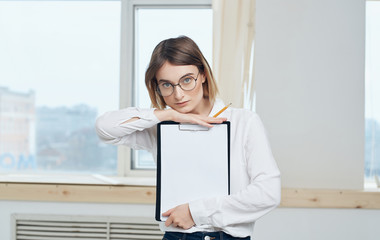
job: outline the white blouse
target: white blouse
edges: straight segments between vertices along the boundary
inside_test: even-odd
[[[226,117],[230,124],[231,143],[230,148],[230,189],[231,195],[194,201],[189,203],[190,211],[196,226],[187,230],[171,227],[166,227],[163,222],[159,224],[162,231],[192,232],[201,231],[222,231],[236,237],[252,236],[255,221],[279,205],[281,197],[280,173],[271,151],[264,126],[258,115],[252,111],[230,107],[217,117]],[[160,122],[154,114],[154,109],[141,109],[134,107],[105,113],[97,119],[96,126],[97,134],[103,142],[118,145],[123,144],[135,149],[144,149],[150,151],[156,160],[157,155],[156,136],[156,125]],[[212,116],[225,106],[222,101],[217,99],[210,114]],[[122,123],[134,117],[140,118],[138,120],[127,123]]]

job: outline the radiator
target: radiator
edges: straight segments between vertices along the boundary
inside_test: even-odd
[[[94,216],[80,216],[58,215],[40,215],[12,214],[12,240],[86,240],[141,240],[155,240],[162,239],[163,234],[159,229],[157,222],[154,219],[137,217],[116,217]]]

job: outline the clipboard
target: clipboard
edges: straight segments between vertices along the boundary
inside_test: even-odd
[[[216,124],[211,128],[193,124],[182,124],[171,121],[165,121],[157,124],[157,171],[156,194],[156,215],[155,217],[157,221],[164,221],[168,218],[161,216],[164,212],[179,205],[200,199],[214,197],[225,196],[230,194],[230,122],[227,121],[220,124]]]

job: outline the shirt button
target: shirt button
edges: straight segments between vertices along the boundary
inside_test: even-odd
[[[210,236],[206,236],[205,235],[204,240],[211,240]]]

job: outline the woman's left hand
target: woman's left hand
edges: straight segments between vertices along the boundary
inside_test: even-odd
[[[162,214],[163,216],[167,216],[168,218],[165,223],[167,227],[171,225],[174,227],[180,227],[178,228],[188,229],[194,226],[195,224],[191,215],[188,202],[186,203],[178,206],[167,211]]]

